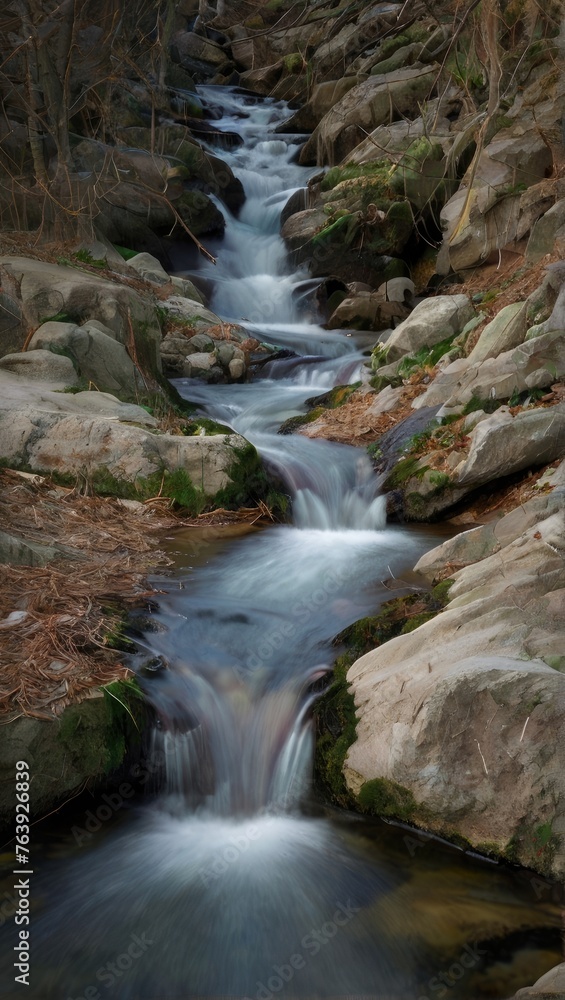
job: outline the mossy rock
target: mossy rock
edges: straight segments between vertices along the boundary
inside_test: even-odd
[[[375,804],[376,799],[367,789],[365,802],[357,801],[346,785],[343,769],[348,749],[356,739],[357,720],[354,701],[347,678],[348,669],[361,656],[398,635],[408,626],[415,628],[421,621],[416,622],[418,616],[428,620],[442,611],[448,601],[449,589],[453,581],[446,581],[431,590],[419,592],[392,599],[384,604],[377,615],[364,618],[350,626],[337,636],[334,643],[345,646],[345,652],[335,661],[333,683],[315,704],[314,715],[317,736],[315,756],[315,777],[323,792],[329,800],[344,807],[371,811],[371,803]],[[408,808],[407,800],[394,796],[390,790],[389,802],[404,803],[405,813]],[[393,813],[381,812],[380,815],[394,815],[398,818],[409,818],[397,811]],[[421,808],[418,815],[423,818],[424,814]]]
[[[26,717],[16,719],[3,727],[0,748],[0,814],[2,821],[11,824],[15,813],[14,792],[14,769],[16,761],[23,760],[29,765],[32,784],[30,802],[32,819],[38,819],[61,804],[81,786],[96,788],[124,763],[127,754],[135,755],[141,743],[141,735],[149,719],[146,704],[135,682],[116,682],[97,692],[97,696],[67,707],[59,719],[52,721]]]
[[[341,407],[348,401],[351,396],[362,384],[360,381],[352,384],[336,386],[327,392],[315,397],[306,400],[306,404],[313,407],[323,407],[327,409],[335,409]]]

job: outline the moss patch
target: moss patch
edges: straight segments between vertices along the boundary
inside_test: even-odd
[[[284,521],[289,505],[289,497],[278,490],[268,476],[256,450],[250,443],[243,447],[234,449],[234,461],[227,471],[231,481],[214,496],[215,505],[229,509],[236,509],[247,506],[255,506],[262,502],[267,506],[272,515]]]
[[[384,778],[376,778],[364,783],[357,796],[357,802],[362,811],[372,815],[388,817],[406,821],[412,819],[417,811],[417,804],[411,792],[397,783]]]

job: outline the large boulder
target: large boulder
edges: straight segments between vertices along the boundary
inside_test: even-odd
[[[412,403],[415,409],[432,406],[442,406],[445,413],[460,408],[469,402],[473,397],[480,400],[509,399],[513,394],[547,387],[565,375],[565,330],[554,330],[528,340],[512,350],[506,351],[495,357],[489,356],[483,361],[473,361],[472,353],[469,358],[455,360],[440,371],[428,389]]]
[[[522,409],[514,415],[506,405],[490,415],[481,412],[478,422],[468,432],[463,444],[442,451],[431,449],[420,457],[405,457],[388,473],[384,488],[391,490],[396,506],[402,510],[404,515],[415,520],[426,520],[449,508],[478,487],[526,470],[537,468],[565,455],[565,402],[551,406]]]
[[[0,265],[5,275],[16,285],[21,317],[18,327],[11,330],[11,342],[21,350],[31,329],[35,330],[48,321],[61,321],[81,327],[93,320],[103,324],[117,342],[128,348],[133,344],[137,363],[143,372],[159,377],[161,370],[160,357],[161,327],[154,300],[151,295],[132,288],[117,274],[114,281],[74,266],[49,263],[29,258],[4,255],[0,257]]]
[[[69,387],[76,387],[79,383],[76,370],[70,358],[44,349],[33,349],[25,353],[16,353],[4,355],[0,360],[0,370],[33,382],[47,383],[52,386]]]
[[[544,179],[550,177],[553,163],[551,149],[537,127],[524,133],[521,127],[500,131],[471,166],[459,189],[441,210],[441,221],[445,231],[443,244],[438,260],[438,273],[447,273],[450,268],[456,271],[476,265],[487,258],[491,252],[525,236],[536,222],[554,203],[558,194],[558,181]]]
[[[70,357],[80,376],[101,391],[119,395],[121,397],[134,397],[136,393],[144,388],[143,377],[132,361],[124,345],[116,341],[110,329],[94,320],[80,327],[71,323],[49,322],[42,325],[33,336],[29,345],[33,353],[37,348],[49,351],[61,351]]]
[[[305,164],[337,164],[379,125],[388,123],[400,116],[414,118],[419,115],[419,105],[433,95],[440,66],[420,68],[411,68],[370,78],[352,89],[327,113],[303,148],[300,161]]]
[[[386,343],[386,355],[389,364],[407,354],[415,354],[424,347],[428,348],[460,333],[465,325],[474,315],[474,309],[467,295],[444,295],[426,299],[418,303],[408,318],[403,321],[394,331]]]
[[[561,733],[565,699],[565,675],[543,660],[544,651],[562,635],[562,618],[565,607],[564,514],[563,509],[536,523],[491,556],[456,573],[447,609],[434,619],[364,655],[348,671],[358,714],[357,739],[348,752],[344,772],[349,789],[366,803],[373,801],[394,815],[394,802],[403,804],[403,817],[447,836],[461,835],[478,850],[493,851],[557,877],[565,874],[565,756]]]
[[[188,437],[159,432],[157,420],[142,407],[121,402],[111,395],[98,392],[80,392],[74,395],[53,391],[49,383],[34,382],[0,369],[0,455],[14,466],[24,466],[38,472],[51,471],[66,474],[81,474],[88,478],[102,472],[109,472],[114,478],[132,484],[163,471],[185,470],[194,486],[211,496],[229,482],[228,470],[234,461],[234,448],[245,444],[236,434]]]

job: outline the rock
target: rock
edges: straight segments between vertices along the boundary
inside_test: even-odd
[[[278,131],[289,133],[308,133],[313,131],[325,115],[352,89],[360,83],[359,79],[355,76],[343,76],[335,80],[329,80],[316,85],[309,100],[288,120],[278,127]]]
[[[439,67],[400,70],[380,76],[372,77],[350,90],[324,117],[302,150],[300,162],[306,165],[315,164],[337,164],[355,148],[368,132],[372,132],[377,126],[390,122],[393,116],[416,117],[419,103],[432,96],[436,83]]]
[[[482,361],[487,358],[494,357],[522,343],[526,334],[526,316],[527,308],[525,302],[517,302],[504,307],[483,330],[476,345],[468,356],[468,360],[472,363]]]
[[[132,398],[144,385],[142,376],[130,358],[124,346],[112,337],[112,331],[95,321],[79,327],[74,324],[51,321],[42,325],[33,336],[30,342],[30,348],[34,351],[38,348],[61,351],[70,356],[79,375],[93,384],[98,390]]]
[[[284,68],[284,62],[280,60],[270,65],[247,70],[240,74],[240,86],[263,96],[269,96],[280,79]]]
[[[19,283],[22,320],[18,329],[18,338],[22,347],[30,328],[35,330],[49,320],[71,322],[79,326],[94,320],[101,322],[120,344],[127,345],[133,336],[138,363],[144,372],[159,377],[161,371],[159,350],[161,339],[161,328],[154,301],[151,297],[133,289],[117,280],[109,280],[76,268],[20,257],[1,256],[0,261],[6,273]]]
[[[420,458],[405,457],[389,472],[385,481],[385,489],[394,491],[395,509],[402,509],[404,516],[420,521],[425,520],[448,508],[481,485],[548,463],[565,455],[565,402],[550,407],[525,409],[512,416],[508,407],[502,407],[493,414],[482,419],[469,434],[466,450],[455,448],[448,454],[430,450]]]
[[[235,177],[231,168],[224,160],[202,148],[186,125],[168,122],[158,126],[154,135],[150,128],[134,127],[118,129],[119,138],[129,147],[136,146],[149,151],[155,143],[163,152],[163,156],[166,160],[169,180],[173,171],[181,167],[180,175],[186,186],[214,195],[222,200],[232,212],[236,213],[245,201],[245,196],[241,182]]]
[[[532,228],[526,251],[526,260],[533,264],[538,262],[545,256],[553,252],[558,235],[565,225],[565,197],[562,197],[537,220]]]
[[[27,566],[44,566],[56,559],[61,559],[65,555],[60,546],[51,546],[32,542],[22,538],[0,531],[0,564],[8,563],[12,565]]]
[[[54,353],[49,350],[34,349],[24,353],[18,353],[6,355],[0,359],[0,369],[22,379],[44,382],[54,386],[73,387],[79,384],[77,373],[71,359],[61,354]]]
[[[470,564],[476,563],[493,554],[517,539],[529,529],[553,513],[565,509],[565,490],[557,489],[550,493],[535,497],[496,520],[460,533],[423,555],[414,568],[414,572],[424,576],[430,583],[452,575],[454,571]]]
[[[177,31],[171,41],[171,51],[174,62],[178,63],[182,68],[190,73],[193,78],[200,82],[206,81],[209,76],[229,65],[229,59],[225,51],[213,41],[189,31]]]
[[[529,659],[528,643],[536,643],[541,628],[547,642],[561,635],[565,607],[564,514],[562,508],[502,546],[497,553],[456,573],[447,609],[431,621],[361,657],[349,671],[359,719],[356,742],[350,747],[344,771],[348,786],[356,796],[367,781],[374,781],[377,791],[400,785],[412,813],[403,817],[442,834],[464,836],[475,848],[497,851],[534,868],[560,877],[565,871],[564,747],[558,735],[565,703],[565,676],[539,659]],[[535,832],[542,825],[552,833],[540,844]]]
[[[35,471],[93,475],[100,470],[107,470],[118,479],[132,483],[163,470],[185,469],[194,485],[212,496],[229,481],[228,471],[234,460],[234,448],[246,443],[236,435],[193,437],[157,433],[157,421],[142,407],[122,403],[111,395],[95,392],[83,392],[73,395],[50,391],[49,385],[22,379],[0,368],[0,454],[14,466],[25,465]]]
[[[515,994],[513,1000],[562,1000],[565,995],[565,962],[552,969],[535,982],[534,986],[521,989]]]
[[[516,135],[508,128],[498,133],[495,138],[481,153],[474,174],[464,179],[460,188],[441,210],[441,221],[445,232],[443,245],[438,260],[438,272],[445,275],[451,267],[455,271],[472,266],[487,258],[491,252],[523,237],[554,202],[557,194],[557,181],[544,180],[552,171],[552,157],[550,149],[536,128]]]
[[[129,717],[125,712],[116,713],[115,701],[97,692],[96,696],[67,707],[59,719],[51,721],[28,717],[17,718],[5,727],[0,745],[0,814],[3,823],[13,827],[15,812],[15,800],[10,785],[17,761],[25,760],[32,769],[34,793],[30,801],[31,817],[37,821],[62,804],[87,782],[93,790],[101,786],[107,788],[111,759],[115,768],[120,765],[128,746],[130,765],[136,761],[131,755]]]
[[[203,377],[210,373],[216,364],[216,356],[214,351],[208,353],[200,352],[195,352],[187,356],[183,370],[183,374],[187,377]]]
[[[513,350],[504,352],[496,357],[487,357],[485,361],[472,363],[471,357],[454,361],[438,373],[428,389],[413,402],[413,407],[442,406],[441,414],[456,410],[473,399],[508,399],[515,393],[521,393],[531,389],[547,387],[565,374],[565,357],[564,353],[565,331],[556,330],[526,341]]]
[[[533,467],[538,467],[562,456],[565,452],[565,402],[548,408],[539,408],[522,411],[513,416],[507,411],[498,410],[486,420],[480,422],[471,435],[471,443],[467,459],[455,470],[454,477],[457,485],[474,488],[487,482]]]
[[[411,310],[398,301],[386,301],[384,294],[380,292],[359,292],[353,297],[345,298],[334,311],[326,324],[328,329],[384,330],[389,329],[396,323],[406,318]],[[407,279],[391,279],[401,281]]]
[[[407,354],[414,354],[424,347],[430,347],[461,332],[464,326],[474,314],[474,309],[468,297],[464,295],[445,295],[424,300],[415,307],[410,316],[396,328],[386,344],[388,363],[392,362]]]
[[[158,259],[148,253],[139,253],[128,260],[128,265],[136,271],[144,279],[160,286],[166,284],[171,280],[168,274],[164,269]]]
[[[321,207],[297,212],[291,215],[284,224],[281,233],[297,264],[310,258],[313,253],[312,241],[314,237],[327,222],[327,216]]]

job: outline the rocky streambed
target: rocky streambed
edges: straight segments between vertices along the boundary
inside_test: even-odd
[[[63,247],[64,253],[29,248],[29,241],[7,235],[1,260],[0,450],[5,466],[58,477],[52,503],[63,504],[71,487],[133,500],[136,517],[167,498],[195,517],[207,508],[256,507],[255,517],[275,516],[288,494],[300,538],[293,539],[305,559],[305,529],[312,547],[311,579],[296,612],[306,622],[306,631],[282,633],[268,596],[273,574],[286,566],[285,545],[276,545],[253,585],[262,589],[264,604],[251,639],[236,617],[250,614],[237,544],[227,560],[245,607],[232,608],[229,586],[222,600],[228,610],[217,626],[222,654],[210,654],[209,637],[198,624],[209,598],[204,584],[190,615],[188,679],[175,667],[167,691],[149,694],[172,734],[183,734],[167,794],[210,793],[200,746],[191,750],[186,705],[199,706],[212,731],[254,731],[258,747],[269,728],[278,734],[249,805],[246,778],[230,773],[224,779],[236,795],[229,810],[281,807],[309,758],[303,702],[285,687],[276,710],[272,681],[281,686],[288,658],[319,667],[317,655],[340,629],[345,648],[332,685],[317,707],[317,771],[328,797],[363,813],[433,833],[485,857],[528,866],[538,891],[536,903],[560,892],[553,880],[563,881],[563,621],[565,620],[565,270],[561,266],[564,213],[560,130],[563,76],[557,73],[563,38],[555,9],[535,13],[504,11],[497,42],[468,18],[403,5],[308,5],[303,11],[188,10],[171,46],[172,62],[206,84],[183,88],[184,121],[172,87],[155,131],[136,124],[115,134],[120,168],[130,176],[118,197],[109,196],[92,240]],[[58,787],[36,799],[39,812],[121,762],[139,704],[129,700],[118,721],[107,716],[108,698],[79,699],[128,675],[121,652],[77,689],[61,680],[61,658],[45,647],[42,663],[54,693],[41,710],[61,722],[32,721],[38,713],[23,697],[8,710],[26,716],[4,746],[6,782],[14,753],[45,753],[38,730],[57,726]],[[33,538],[25,521],[11,525],[3,538],[6,563],[58,565],[72,556],[49,538]],[[321,625],[312,604],[316,575],[349,561],[363,582],[351,583],[331,601],[332,624]],[[405,554],[363,577],[386,507],[390,523],[417,522],[398,545]],[[207,244],[198,264],[189,240],[166,239],[160,188],[164,177],[175,215]],[[11,662],[29,610],[23,593],[7,604],[2,626],[9,637]],[[108,151],[89,137],[76,146],[76,169],[86,172],[105,163]],[[251,693],[238,670],[261,635],[261,684]],[[164,627],[186,614],[172,599],[161,601]],[[559,996],[563,972],[556,969],[538,990]],[[327,567],[314,536],[324,531],[335,549]],[[209,696],[193,677],[205,677],[221,700],[210,715]],[[72,746],[69,731],[96,729],[96,739]],[[160,840],[152,821],[144,824],[144,851]],[[439,521],[447,527],[437,543],[422,526]],[[300,859],[306,830],[287,831]],[[78,962],[68,988],[83,985],[86,966]],[[385,986],[402,991],[412,987],[383,972]],[[132,599],[142,593],[141,576],[128,581]],[[103,931],[93,913],[86,920],[96,940]],[[365,987],[373,975],[364,955],[360,982]],[[66,647],[62,662],[72,669],[77,650]],[[181,963],[171,979],[179,989],[186,971]],[[65,925],[71,893],[55,918]],[[56,989],[56,970],[46,972],[49,989]],[[266,482],[257,450],[275,481]],[[209,578],[217,599],[222,576]],[[194,982],[210,984],[205,966]],[[152,651],[174,661],[179,651]],[[106,707],[97,723],[91,706]]]

